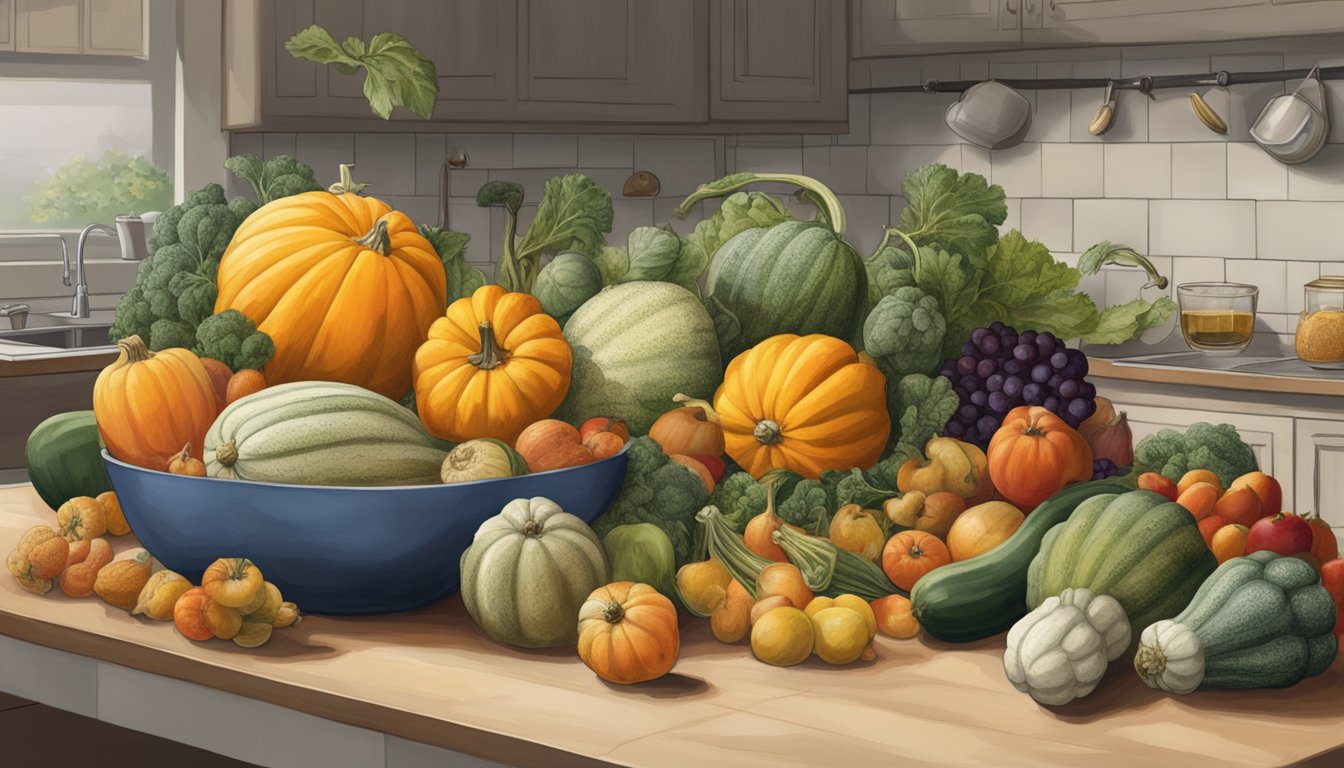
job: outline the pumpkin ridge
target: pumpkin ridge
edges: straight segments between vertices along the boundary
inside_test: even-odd
[[[350,354],[356,352],[348,343],[348,336],[343,336],[341,342],[325,338],[328,334],[324,332],[330,320],[340,316],[343,297],[351,292],[365,288],[352,278],[358,268],[363,266],[363,250],[358,246],[345,246],[332,256],[349,252],[348,260],[344,260],[344,271],[338,279],[329,279],[326,294],[322,298],[322,310],[310,343],[304,351],[302,366],[303,370],[316,370],[327,373],[318,363],[324,355],[332,352]],[[374,313],[370,319],[381,329],[385,320],[385,313]],[[311,301],[304,300],[305,308],[311,309]],[[383,334],[376,334],[372,337],[379,340]],[[373,270],[376,276],[381,276],[378,271]],[[277,357],[280,347],[277,343]]]

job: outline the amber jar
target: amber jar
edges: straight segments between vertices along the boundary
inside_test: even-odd
[[[1304,310],[1301,314],[1295,337],[1295,349],[1298,356],[1311,367],[1330,369],[1344,369],[1344,276],[1327,276],[1307,283],[1304,287]]]

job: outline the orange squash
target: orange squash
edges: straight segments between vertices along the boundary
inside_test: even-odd
[[[602,586],[591,593],[579,609],[577,651],[582,661],[600,677],[612,683],[631,684],[656,679],[670,671],[678,658],[680,647],[676,608],[671,601],[649,585],[624,581]]]
[[[437,437],[454,442],[490,436],[512,445],[527,426],[551,415],[564,399],[570,384],[572,352],[556,320],[542,311],[539,301],[529,294],[510,292],[493,284],[476,289],[471,297],[456,300],[430,328],[429,337],[415,354],[413,368],[417,407],[424,426]]]
[[[125,462],[162,472],[173,457],[180,455],[185,444],[193,445],[191,455],[199,459],[205,435],[218,413],[216,393],[210,377],[198,357],[186,349],[172,348],[155,353],[150,352],[138,335],[118,341],[119,357],[99,374],[94,384],[93,409],[100,434],[111,455]]]
[[[815,480],[823,470],[873,466],[886,444],[890,429],[883,374],[871,364],[864,363],[847,343],[831,336],[782,334],[768,338],[733,359],[713,400],[724,434],[726,452],[741,466],[758,479],[771,469],[786,468]]]
[[[954,562],[968,559],[992,550],[1012,536],[1025,520],[1025,516],[1019,509],[1004,501],[990,501],[967,509],[955,519],[947,535],[946,542]]]
[[[882,557],[882,569],[898,588],[909,591],[922,576],[936,568],[952,562],[952,555],[943,541],[930,533],[913,530],[906,530],[898,533],[888,540],[883,550]]]
[[[219,264],[215,312],[238,309],[273,339],[276,353],[263,369],[268,385],[305,380],[326,380],[355,384],[396,400],[411,387],[411,361],[446,302],[446,274],[433,246],[419,233],[411,219],[376,198],[316,191],[273,200],[248,217],[235,233]]]
[[[1000,494],[1024,510],[1031,510],[1070,482],[1089,480],[1092,474],[1092,452],[1085,439],[1075,430],[1050,411],[1040,406],[1018,406],[1007,414],[1002,425],[991,440],[988,451],[989,471]]]

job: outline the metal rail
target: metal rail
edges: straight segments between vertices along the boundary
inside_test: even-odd
[[[1043,90],[1105,88],[1109,85],[1117,90],[1134,90],[1150,96],[1154,90],[1169,88],[1185,88],[1203,86],[1223,86],[1286,81],[1305,78],[1312,72],[1312,68],[1234,73],[1224,70],[1207,74],[1149,75],[1126,78],[1051,78],[1029,79],[989,78],[1019,90]],[[963,80],[947,81],[931,80],[921,84],[913,85],[855,88],[848,90],[852,94],[899,93],[960,93],[984,80]],[[1320,67],[1316,76],[1321,80],[1344,80],[1344,66]]]

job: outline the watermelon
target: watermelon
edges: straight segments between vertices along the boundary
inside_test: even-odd
[[[92,410],[80,410],[55,415],[40,423],[29,436],[25,450],[28,475],[37,493],[52,509],[77,496],[94,496],[113,489],[101,455],[102,444]]]
[[[680,392],[698,399],[711,399],[723,376],[714,324],[696,295],[674,283],[639,281],[607,287],[576,310],[563,329],[574,355],[569,392],[556,417],[577,425],[594,416],[625,418],[632,434],[645,434],[659,416],[674,406],[673,397]]]

